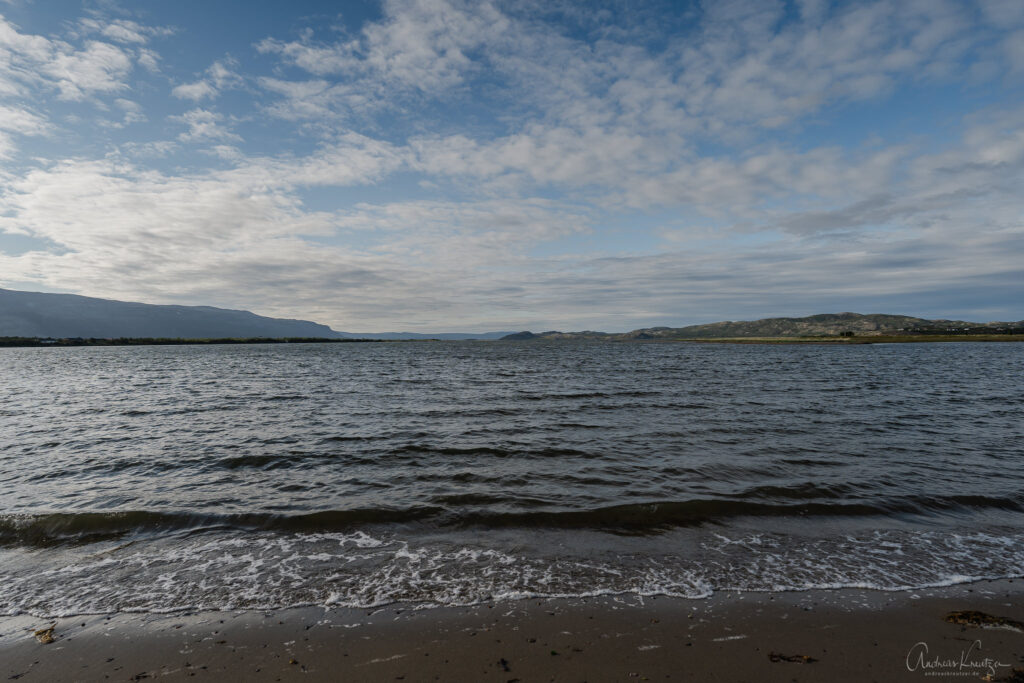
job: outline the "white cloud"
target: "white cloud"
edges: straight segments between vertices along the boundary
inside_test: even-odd
[[[257,47],[320,77],[298,81],[264,77],[258,83],[281,98],[268,107],[269,113],[289,120],[371,122],[381,109],[416,110],[417,103],[404,101],[410,92],[450,100],[453,90],[472,88],[476,99],[501,91],[491,107],[508,107],[506,135],[476,139],[470,134],[412,136],[419,171],[484,179],[484,188],[516,188],[524,183],[578,188],[611,187],[617,201],[635,205],[655,197],[667,199],[683,184],[711,189],[738,165],[730,152],[725,159],[698,159],[694,141],[709,140],[742,150],[759,135],[807,119],[835,102],[879,98],[900,82],[949,77],[967,48],[960,37],[972,18],[961,5],[943,1],[910,3],[882,0],[830,10],[822,3],[804,3],[800,22],[782,22],[782,4],[758,2],[707,3],[692,34],[671,42],[660,51],[610,39],[587,43],[493,5],[424,0],[386,3],[384,19],[332,44],[314,42],[310,37],[286,43],[268,38]],[[473,80],[484,73],[484,85]]]
[[[489,3],[466,4],[444,0],[411,0],[385,3],[385,19],[366,26],[358,36],[329,44],[314,42],[308,37],[290,43],[268,38],[257,47],[317,76],[347,82],[369,99],[394,98],[409,90],[441,96],[489,68],[487,79],[498,75],[516,89],[516,98],[543,108],[546,117],[570,125],[646,124],[655,130],[735,136],[738,125],[774,128],[817,111],[831,102],[872,98],[889,91],[899,78],[940,78],[954,70],[966,46],[955,39],[972,19],[960,4],[943,1],[911,3],[879,0],[829,11],[819,3],[803,6],[803,21],[781,24],[782,4],[747,1],[707,3],[696,32],[658,52],[612,40],[586,44],[521,17],[515,18]],[[292,94],[277,80],[263,82],[280,94]]]
[[[78,100],[93,92],[111,92],[126,89],[128,85],[123,81],[131,69],[131,59],[121,49],[107,43],[90,42],[84,51],[59,51],[43,67],[44,72],[56,81],[62,99]]]
[[[37,36],[20,33],[16,27],[0,15],[0,46],[5,52],[5,63],[15,57],[24,57],[36,61],[44,61],[52,54],[53,48],[51,41],[41,36]]]
[[[205,80],[201,80],[196,82],[178,85],[172,89],[172,94],[179,99],[189,99],[197,101],[210,97],[214,97],[218,94],[218,90],[209,82]]]
[[[132,68],[131,58],[124,50],[108,43],[90,40],[81,51],[67,43],[39,36],[21,33],[0,15],[0,92],[5,91],[10,94],[28,95],[32,89],[41,85],[53,87],[59,90],[61,100],[80,100],[97,93],[110,93],[127,89],[126,79]]]
[[[125,44],[132,44],[141,45],[147,43],[151,37],[164,37],[175,34],[175,30],[169,27],[155,27],[142,25],[134,21],[122,19],[85,18],[80,20],[80,25],[86,32],[99,33],[111,40]]]
[[[386,97],[386,90],[397,88],[414,92],[439,93],[463,83],[468,72],[476,71],[475,58],[484,54],[489,44],[505,42],[504,34],[510,26],[510,20],[490,2],[470,3],[446,0],[392,0],[384,4],[385,17],[381,22],[368,24],[359,36],[330,44],[315,43],[308,36],[298,41],[284,42],[274,39],[265,39],[256,46],[261,52],[279,54],[290,63],[318,76],[337,76],[362,79],[362,87],[376,90],[372,97]]]
[[[165,157],[177,150],[179,146],[176,142],[170,141],[155,141],[143,143],[129,142],[120,146],[108,154],[108,158],[118,158],[123,157],[141,159],[157,159]]]
[[[509,25],[508,19],[489,2],[466,4],[441,0],[419,0],[401,1],[393,0],[386,5],[387,19],[381,23],[368,25],[363,32],[362,55],[367,65],[387,81],[400,83],[404,86],[426,91],[449,88],[462,82],[465,72],[473,68],[472,53],[489,42],[499,40]]]
[[[141,106],[136,102],[123,98],[117,98],[114,102],[115,106],[124,112],[121,122],[112,122],[108,125],[115,128],[123,128],[130,125],[147,121],[146,117]]]
[[[34,252],[3,263],[6,276],[55,281],[78,276],[87,290],[121,295],[133,289],[161,300],[160,289],[184,291],[184,296],[208,296],[212,290],[222,289],[243,265],[272,269],[274,263],[298,267],[314,250],[298,241],[296,234],[324,232],[328,226],[324,217],[301,212],[294,200],[278,192],[236,185],[214,177],[174,178],[109,161],[101,162],[68,162],[27,175],[4,200],[4,209],[15,213],[17,219],[3,219],[0,227],[19,226],[69,249],[65,254]],[[109,280],[109,276],[124,278],[120,283]]]
[[[424,296],[430,270],[415,261],[406,262],[401,238],[370,253],[309,243],[303,235],[331,235],[339,224],[355,228],[356,219],[306,211],[285,191],[246,182],[268,177],[257,173],[227,173],[188,178],[171,177],[109,162],[70,162],[28,174],[4,199],[0,230],[21,229],[59,244],[66,253],[33,252],[17,257],[0,256],[0,270],[9,278],[54,283],[73,277],[85,291],[108,296],[166,302],[171,291],[175,300],[198,300],[234,305],[228,290],[245,291],[242,301],[257,293],[263,300],[260,311],[294,315],[296,301],[324,301],[329,309],[303,311],[313,317],[341,321],[368,308],[393,302],[399,309]],[[367,208],[388,213],[397,221],[419,218],[436,228],[455,213],[464,218],[463,229],[485,240],[495,219],[488,209],[422,207]],[[528,220],[511,228],[537,229]],[[392,226],[397,233],[417,227]]]
[[[524,261],[524,250],[554,239],[588,232],[593,218],[589,211],[550,200],[529,198],[525,199],[484,200],[477,202],[411,201],[378,205],[360,204],[350,211],[339,212],[335,223],[340,230],[379,233],[375,250],[413,266],[428,261],[434,269],[462,269],[468,266],[492,267],[499,262],[508,267],[514,261]]]
[[[13,157],[17,149],[17,145],[11,134],[26,136],[43,136],[51,134],[54,128],[47,118],[23,106],[13,106],[0,104],[0,158],[5,159]],[[4,174],[0,174],[1,179]]]
[[[353,43],[331,46],[320,46],[312,45],[306,40],[286,43],[272,38],[266,38],[255,46],[262,53],[276,53],[281,55],[293,64],[315,74],[327,74],[343,72],[349,68],[357,66],[357,62],[352,56],[357,46]]]
[[[183,142],[205,142],[222,140],[239,141],[243,139],[221,124],[224,119],[223,115],[212,111],[197,108],[178,116],[171,116],[171,120],[183,123],[188,126],[188,130],[179,135],[178,139]]]
[[[189,99],[197,101],[207,98],[214,98],[224,89],[241,87],[243,80],[235,70],[236,63],[232,58],[215,62],[206,70],[204,78],[192,83],[182,84],[172,89],[172,94],[179,99]]]
[[[372,182],[402,163],[402,157],[388,145],[358,136],[347,136],[303,159],[239,158],[233,149],[219,148],[238,163],[231,170],[184,176],[166,175],[112,159],[101,161],[67,161],[31,172],[12,184],[0,200],[0,231],[21,231],[59,245],[61,253],[35,251],[16,257],[0,256],[0,271],[8,279],[53,285],[73,277],[85,291],[105,296],[163,301],[201,301],[235,306],[259,296],[261,312],[296,315],[298,301],[310,302],[301,314],[340,325],[348,321],[371,324],[370,310],[391,307],[404,316],[439,290],[461,291],[468,283],[482,284],[488,271],[526,261],[526,252],[537,243],[586,231],[589,218],[584,210],[545,199],[485,201],[470,204],[430,201],[357,206],[347,211],[329,213],[306,210],[295,193],[306,185],[326,183],[340,185]],[[350,237],[364,235],[366,244],[358,249],[340,246]],[[438,300],[440,312],[464,305]],[[465,306],[487,296],[467,293]]]
[[[11,138],[7,133],[0,131],[0,159],[6,159],[11,157],[16,149],[16,146]]]
[[[147,49],[139,49],[137,52],[137,61],[141,66],[151,73],[157,73],[160,71],[159,66],[159,55],[154,51]]]
[[[329,119],[334,116],[333,111],[337,104],[351,98],[354,90],[344,84],[334,85],[324,80],[291,81],[268,77],[263,77],[258,80],[260,86],[267,90],[284,96],[284,100],[271,105],[268,109],[271,114],[284,119],[293,120],[309,119],[320,120]]]
[[[24,135],[43,135],[51,131],[51,125],[44,117],[25,109],[0,105],[0,130],[17,133]]]

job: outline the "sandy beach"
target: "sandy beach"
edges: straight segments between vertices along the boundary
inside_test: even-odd
[[[300,608],[265,612],[211,612],[167,615],[119,614],[46,620],[25,616],[4,618],[0,632],[0,660],[6,681],[119,681],[140,679],[414,681],[618,681],[641,680],[757,681],[825,681],[1021,680],[1024,663],[1024,634],[1011,624],[994,628],[952,623],[945,618],[950,612],[969,610],[1024,622],[1023,582],[1003,581],[907,592],[845,590],[783,593],[721,593],[704,600],[628,596],[504,602],[463,608],[417,609],[396,605],[375,609]],[[54,626],[52,643],[44,644],[33,633]]]

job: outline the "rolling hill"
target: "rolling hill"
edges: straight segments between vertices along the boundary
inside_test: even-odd
[[[982,323],[940,319],[932,320],[908,316],[884,314],[862,314],[846,312],[831,314],[821,314],[798,318],[770,318],[753,321],[726,321],[678,328],[664,327],[642,328],[625,333],[577,332],[548,331],[534,334],[526,331],[507,336],[505,340],[560,339],[706,339],[838,336],[851,333],[858,336],[935,333],[985,328],[994,332],[1009,329],[1024,328],[1024,322],[994,322]]]

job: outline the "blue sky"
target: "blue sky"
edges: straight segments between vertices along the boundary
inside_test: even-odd
[[[851,310],[979,320],[1019,320],[1024,313],[1024,1],[883,0],[868,2],[733,0],[681,3],[458,2],[454,0],[322,2],[0,0],[0,287],[74,293],[133,301],[214,305],[316,320],[345,331],[542,329],[609,330]]]

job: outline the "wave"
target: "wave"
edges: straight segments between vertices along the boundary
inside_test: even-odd
[[[164,532],[192,532],[224,530],[302,532],[340,531],[360,525],[409,522],[437,515],[440,508],[361,508],[346,510],[331,510],[295,515],[283,515],[267,513],[203,514],[181,512],[133,511],[64,513],[29,515],[0,515],[0,546],[20,545],[45,547],[61,544],[83,544],[117,539],[128,535]]]
[[[659,502],[619,505],[579,511],[532,511],[509,513],[475,512],[462,515],[457,522],[463,525],[495,527],[588,528],[620,533],[655,533],[677,527],[696,526],[725,521],[739,517],[887,517],[898,514],[929,514],[984,509],[1024,512],[1024,504],[1014,499],[976,496],[954,496],[943,499],[912,497],[889,501],[851,503],[776,503],[729,499],[700,499],[676,502]]]
[[[127,535],[222,530],[297,532],[310,533],[344,531],[370,525],[424,523],[437,528],[484,528],[590,529],[619,534],[656,534],[672,528],[724,523],[736,517],[870,517],[874,516],[955,514],[983,510],[1024,512],[1024,502],[1016,498],[967,495],[942,497],[912,496],[889,500],[857,502],[776,502],[715,498],[623,504],[580,510],[495,510],[508,505],[539,507],[549,503],[539,499],[512,499],[490,494],[450,493],[436,495],[434,505],[327,510],[298,514],[253,513],[211,514],[171,511],[60,512],[0,516],[0,546],[46,546],[88,543],[120,538]]]
[[[426,444],[407,444],[393,450],[392,453],[455,456],[489,456],[499,458],[515,457],[520,458],[596,458],[600,455],[594,452],[577,449],[560,447],[524,448],[474,447],[436,446]]]

